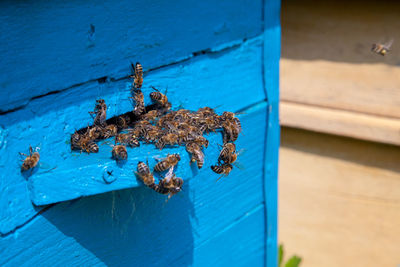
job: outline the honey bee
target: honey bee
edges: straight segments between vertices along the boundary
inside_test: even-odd
[[[134,75],[130,76],[130,77],[134,78],[134,87],[135,89],[139,89],[142,87],[143,79],[143,70],[142,66],[138,61],[134,66],[132,62],[131,65],[131,66],[134,72]]]
[[[118,132],[118,130],[117,125],[111,124],[101,129],[101,137],[104,139],[111,138],[109,137],[116,136]]]
[[[91,129],[88,127],[85,134],[80,134],[76,131],[75,133],[71,135],[71,149],[73,150],[77,150],[84,151],[88,153],[98,153],[99,149],[98,145],[92,141],[93,136],[91,136],[90,131]]]
[[[31,146],[29,148],[29,155],[23,154],[25,153],[21,153],[19,154],[26,157],[23,161],[23,163],[21,167],[21,172],[24,172],[30,169],[32,169],[36,167],[40,159],[40,156],[38,152],[37,151],[33,152],[33,150]]]
[[[175,166],[180,160],[181,159],[179,154],[171,154],[173,155],[169,155],[164,159],[156,164],[154,168],[154,171],[158,172],[162,172],[170,168]]]
[[[122,160],[126,160],[128,156],[127,151],[125,146],[121,145],[114,145],[112,151],[112,158],[117,160],[118,161]]]
[[[212,171],[213,171],[218,174],[222,174],[217,180],[217,181],[223,177],[224,176],[228,176],[231,171],[232,171],[233,167],[232,165],[228,163],[223,163],[225,164],[217,165],[212,165],[211,167]]]
[[[181,188],[183,184],[183,180],[175,175],[175,173],[173,173],[173,167],[172,167],[167,174],[164,179],[161,180],[158,185],[158,190],[154,189],[157,192],[164,194],[168,194],[168,198],[167,201],[174,195],[181,191]]]
[[[70,143],[71,145],[71,150],[78,149],[80,149],[80,144],[81,136],[76,130],[75,133],[71,135]]]
[[[223,142],[225,143],[229,142],[233,142],[237,140],[239,134],[239,130],[240,130],[237,125],[233,124],[229,121],[225,121],[222,125],[223,131]]]
[[[152,110],[148,112],[143,115],[142,116],[143,119],[150,122],[153,121],[155,121],[158,116],[159,116],[159,112],[156,110]]]
[[[87,130],[86,134],[89,139],[91,140],[95,140],[101,137],[102,135],[102,128],[98,126],[94,126],[92,127],[88,127]]]
[[[201,169],[204,164],[204,154],[201,150],[200,146],[197,144],[193,142],[188,142],[186,145],[186,149],[191,155],[191,162],[196,162],[197,164],[198,169]]]
[[[201,146],[205,146],[203,147],[207,148],[209,144],[209,141],[201,135],[195,135],[194,137],[189,139],[189,141],[193,141],[194,142],[201,147]]]
[[[155,184],[155,180],[153,174],[151,173],[149,168],[148,165],[143,162],[139,161],[137,167],[137,171],[136,173],[143,182],[144,184],[148,186],[153,185]]]
[[[377,43],[372,44],[372,46],[371,51],[381,55],[384,56],[389,52],[391,47],[393,43],[393,40],[390,40],[388,43],[384,44]]]
[[[132,98],[135,103],[133,112],[135,116],[139,116],[143,114],[145,111],[144,95],[140,89],[135,89],[133,92],[133,96]]]
[[[122,115],[117,117],[117,124],[116,122],[118,129],[122,130],[128,128],[130,121],[130,120],[129,116],[124,116]]]
[[[156,147],[161,150],[162,149],[166,146],[164,145],[169,145],[174,146],[172,145],[178,144],[178,135],[174,133],[167,133],[159,138],[156,143]]]
[[[94,142],[90,140],[87,138],[83,138],[80,142],[80,147],[81,151],[84,151],[88,153],[98,153],[99,149],[98,145]]]
[[[126,145],[132,147],[136,147],[140,146],[140,143],[136,137],[136,136],[130,133],[126,133],[128,134],[120,134],[116,135],[115,140],[116,143],[118,143]]]
[[[235,162],[237,158],[236,149],[236,147],[234,143],[225,143],[223,146],[218,159],[218,161],[220,164],[222,160],[225,163],[231,164]]]
[[[169,109],[171,106],[171,105],[168,101],[168,99],[166,95],[159,92],[159,90],[154,87],[151,87],[157,92],[154,92],[150,93],[150,97],[152,101],[165,108]]]
[[[107,106],[105,103],[104,99],[98,99],[100,100],[96,100],[96,103],[95,108],[93,112],[89,112],[89,114],[93,115],[94,114],[95,116],[94,121],[94,125],[105,126],[106,124],[106,116]]]

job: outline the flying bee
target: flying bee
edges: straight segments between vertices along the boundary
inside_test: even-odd
[[[115,140],[116,143],[118,143],[132,147],[136,147],[140,146],[140,143],[136,137],[136,136],[130,133],[126,133],[128,134],[120,134],[116,135]]]
[[[29,148],[29,155],[22,153],[19,154],[26,157],[23,161],[23,163],[21,167],[21,172],[24,172],[28,170],[32,169],[36,167],[40,159],[40,156],[38,152],[37,151],[33,152],[33,150],[31,146]]]
[[[153,185],[155,184],[155,180],[153,174],[151,173],[149,168],[148,165],[143,162],[139,161],[137,167],[137,172],[135,172],[143,182],[144,184],[148,186]]]
[[[133,96],[132,98],[135,103],[133,112],[135,116],[139,116],[143,114],[145,111],[144,95],[140,89],[135,89],[133,92]]]
[[[234,143],[225,143],[223,146],[218,158],[218,162],[221,163],[222,160],[225,163],[231,164],[235,162],[237,158],[236,149],[236,147]]]
[[[222,174],[217,180],[217,181],[223,177],[224,176],[228,176],[232,170],[233,168],[233,166],[232,165],[228,163],[223,163],[225,164],[217,165],[212,165],[211,167],[212,171],[213,171],[218,174]]]
[[[139,89],[142,87],[143,79],[143,70],[142,66],[138,61],[134,66],[132,62],[131,65],[133,72],[134,70],[134,75],[129,76],[132,78],[134,78],[133,85],[135,89]]]
[[[175,166],[180,160],[181,159],[179,154],[171,154],[173,155],[169,155],[164,159],[156,164],[154,168],[154,171],[158,172],[162,172],[170,168]]]
[[[165,108],[169,109],[171,106],[171,105],[168,101],[168,99],[166,95],[159,92],[159,90],[152,86],[152,88],[157,92],[154,92],[150,93],[150,97],[152,101]]]
[[[94,115],[95,115],[94,121],[94,125],[103,126],[103,128],[106,124],[106,116],[107,106],[105,103],[104,99],[98,99],[100,100],[96,100],[96,103],[95,108],[93,112],[89,112],[89,114]]]
[[[101,136],[103,139],[107,139],[113,136],[116,136],[118,132],[118,129],[116,125],[112,124],[111,124],[101,129]]]
[[[128,156],[128,154],[125,146],[121,145],[114,145],[112,151],[112,158],[117,160],[118,161],[122,160],[126,160]]]
[[[381,55],[384,56],[389,52],[391,47],[393,43],[393,40],[390,40],[390,41],[384,44],[376,43],[372,44],[372,46],[371,51]]]
[[[160,136],[162,137],[158,139],[156,143],[156,147],[161,150],[162,149],[166,146],[164,145],[169,145],[174,146],[172,145],[178,144],[178,135],[174,133],[167,133],[166,135]]]
[[[197,164],[198,169],[201,169],[204,164],[204,154],[201,150],[201,147],[196,143],[192,142],[188,142],[186,145],[186,149],[191,155],[191,162],[196,162]]]

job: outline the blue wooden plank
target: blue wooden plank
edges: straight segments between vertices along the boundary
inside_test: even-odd
[[[0,84],[0,110],[4,111],[25,105],[33,98],[47,93],[66,89],[72,86],[106,76],[114,78],[120,78],[126,75],[129,69],[129,61],[139,60],[147,69],[158,67],[190,57],[193,52],[209,49],[231,42],[251,38],[261,34],[260,16],[261,1],[238,0],[234,1],[225,0],[216,2],[209,0],[204,1],[184,0],[130,1],[126,0],[118,1],[108,0],[100,2],[92,0],[83,2],[75,1],[38,1],[34,3],[1,1],[0,6],[0,31],[2,35],[0,42],[1,63]]]
[[[263,61],[264,76],[265,86],[268,103],[268,119],[265,148],[266,149],[264,159],[265,162],[264,171],[265,178],[264,185],[266,204],[266,259],[266,266],[277,266],[277,258],[278,252],[277,248],[278,206],[278,158],[280,139],[279,112],[279,74],[280,44],[280,1],[265,1],[264,8],[264,38]]]
[[[199,246],[195,248],[194,255],[194,266],[265,266],[265,249],[264,236],[265,232],[264,225],[264,205],[262,204],[249,211],[230,225],[225,229]],[[175,264],[180,265],[179,261]]]
[[[265,231],[263,189],[260,185],[263,179],[262,171],[263,167],[262,157],[264,152],[263,144],[267,106],[265,102],[248,109],[243,116],[243,129],[253,128],[239,138],[237,145],[248,149],[239,159],[245,166],[244,170],[234,169],[229,177],[216,182],[216,175],[206,168],[196,176],[186,181],[182,192],[175,196],[166,204],[164,197],[145,187],[141,187],[103,194],[62,203],[56,205],[16,232],[0,240],[0,266],[34,265],[47,266],[61,265],[110,266],[162,266],[176,264],[185,266],[192,265],[201,265],[208,260],[212,260],[216,265],[221,266],[239,258],[242,265],[248,262],[260,266],[264,263],[263,252],[265,245],[263,236]],[[221,253],[215,251],[218,246]],[[234,251],[234,255],[227,254]]]
[[[93,110],[93,100],[103,95],[109,106],[110,116],[126,112],[131,108],[129,101],[124,100],[128,97],[130,80],[123,80],[100,85],[95,83],[77,87],[70,91],[52,95],[33,101],[35,115],[28,108],[0,117],[0,125],[4,125],[7,133],[6,142],[1,149],[8,153],[0,153],[0,161],[6,170],[1,174],[4,178],[0,185],[4,193],[2,203],[13,203],[0,211],[0,232],[6,234],[39,212],[30,202],[26,181],[19,172],[18,152],[25,151],[29,145],[41,145],[41,162],[51,166],[58,166],[55,170],[45,173],[46,169],[39,169],[28,181],[33,200],[37,204],[46,204],[75,198],[80,196],[95,194],[122,188],[137,186],[137,181],[132,178],[132,172],[138,159],[143,159],[143,154],[151,159],[147,152],[161,154],[150,146],[129,150],[128,163],[121,169],[116,167],[114,161],[109,158],[111,148],[106,145],[101,146],[100,153],[88,155],[70,152],[68,141],[71,132],[86,125],[91,121],[87,110]],[[149,93],[148,87],[152,85],[168,87],[168,95],[172,103],[191,109],[196,109],[202,106],[219,106],[216,111],[231,110],[238,110],[263,98],[261,73],[254,66],[261,66],[261,38],[248,41],[238,48],[213,54],[207,54],[193,59],[186,63],[157,70],[149,73],[145,80],[145,93]],[[103,179],[104,167],[112,166],[120,176],[113,184],[105,185]],[[242,96],[241,91],[247,91],[246,99]],[[229,93],[220,88],[232,88]],[[184,168],[180,168],[181,173],[185,174]],[[208,149],[212,154],[217,151]],[[164,150],[164,154],[173,150]],[[236,85],[243,84],[242,88]],[[230,69],[229,73],[224,70]]]

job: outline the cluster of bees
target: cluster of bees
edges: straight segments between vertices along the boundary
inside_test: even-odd
[[[235,113],[225,112],[221,115],[216,114],[212,108],[206,107],[193,111],[185,109],[171,110],[172,105],[168,100],[167,96],[154,87],[150,95],[152,104],[145,106],[142,89],[143,79],[143,68],[139,62],[132,66],[134,74],[130,76],[133,80],[131,91],[133,110],[107,120],[107,105],[103,99],[96,100],[95,109],[89,113],[93,118],[93,125],[77,131],[71,135],[71,149],[89,153],[96,153],[100,150],[97,141],[114,137],[114,143],[112,150],[112,157],[117,161],[125,161],[128,157],[127,147],[139,147],[140,143],[153,144],[160,150],[167,146],[185,146],[186,150],[190,155],[190,163],[195,163],[200,170],[204,164],[204,156],[203,149],[208,148],[209,142],[203,135],[214,132],[222,132],[223,142],[217,163],[211,167],[212,171],[223,176],[229,175],[237,158],[236,147],[234,143],[242,130],[240,122]],[[136,175],[142,180],[145,185],[157,192],[171,196],[180,191],[184,181],[173,173],[174,168],[180,160],[180,154],[173,154],[161,159],[154,168],[155,172],[169,171],[157,185],[147,163],[138,162]]]

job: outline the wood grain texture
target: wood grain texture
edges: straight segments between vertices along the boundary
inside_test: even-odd
[[[395,118],[400,119],[400,67],[396,66],[390,66],[383,64],[360,64],[337,62],[282,59],[281,63],[282,85],[281,100],[294,102],[356,112],[391,118]]]
[[[2,255],[0,262],[1,266],[30,265],[80,264],[89,265],[126,266],[130,265],[163,266],[178,263],[182,265],[200,265],[208,260],[217,264],[228,263],[235,259],[244,266],[246,262],[253,262],[260,266],[264,263],[263,259],[265,224],[263,188],[259,186],[263,180],[263,162],[259,160],[264,152],[262,131],[265,130],[266,105],[264,104],[247,112],[243,121],[244,125],[260,125],[253,130],[258,133],[258,138],[247,134],[238,139],[238,146],[246,145],[247,152],[239,159],[247,167],[242,170],[234,169],[230,176],[217,182],[216,177],[209,168],[203,170],[194,178],[186,179],[182,192],[166,203],[164,197],[143,186],[79,199],[58,204],[53,207],[14,234],[1,239],[0,244]],[[236,253],[235,255],[219,253],[216,249],[221,243],[225,244],[218,251]]]
[[[88,155],[70,151],[69,139],[74,130],[86,126],[91,120],[88,111],[93,109],[95,98],[103,97],[109,105],[108,115],[113,116],[131,110],[131,105],[128,100],[130,80],[121,80],[100,85],[96,82],[75,88],[69,91],[47,96],[32,102],[33,107],[23,109],[0,117],[0,125],[4,125],[3,134],[5,141],[0,149],[8,153],[0,153],[0,161],[5,170],[1,175],[8,178],[2,179],[3,203],[9,203],[1,213],[1,233],[7,233],[38,212],[37,208],[32,207],[30,196],[37,205],[48,204],[80,197],[139,185],[133,175],[138,160],[150,159],[155,155],[161,156],[177,150],[167,149],[161,153],[152,146],[144,146],[134,149],[128,149],[128,162],[120,169],[110,157],[111,147],[104,145],[100,147],[100,153]],[[145,78],[144,91],[148,103],[149,85],[165,88],[168,86],[168,97],[175,106],[181,105],[186,108],[196,110],[200,107],[206,106],[217,107],[219,113],[225,110],[238,110],[264,99],[264,93],[262,89],[262,79],[260,71],[252,66],[261,66],[261,39],[257,38],[244,43],[241,47],[215,54],[204,55],[184,64],[169,67],[152,72]],[[47,173],[47,169],[40,169],[26,181],[19,171],[18,152],[26,151],[29,145],[41,147],[41,163],[58,168]],[[106,185],[103,180],[105,168],[114,170],[119,177],[114,183]],[[177,172],[184,177],[193,176],[191,169],[184,162]],[[217,155],[217,150],[215,146],[207,152],[213,157]],[[246,71],[244,87],[237,87],[243,80],[244,71]],[[244,90],[250,93],[245,98],[240,94]],[[205,169],[211,165],[211,161],[206,162]],[[221,88],[231,88],[229,93]],[[221,139],[215,136],[214,141]],[[228,67],[230,72],[225,72]]]
[[[285,245],[287,255],[296,254],[302,256],[304,266],[397,266],[400,261],[400,232],[398,226],[400,218],[400,148],[393,146],[385,145],[326,135],[287,128],[282,129],[282,146],[280,151],[279,218],[279,238]]]
[[[340,135],[367,140],[391,144],[400,145],[400,119],[369,115],[363,113],[359,113],[310,105],[281,101],[280,106],[280,110],[281,114],[280,121],[282,125],[315,131]]]
[[[136,1],[116,1],[108,0],[101,3],[90,1],[83,3],[73,1],[66,3],[57,2],[47,3],[43,1],[35,3],[35,6],[22,2],[18,3],[2,2],[0,6],[0,31],[2,35],[0,42],[0,51],[2,55],[0,81],[0,109],[4,111],[25,105],[35,97],[104,77],[115,78],[124,77],[129,73],[129,61],[139,61],[144,65],[146,70],[158,67],[191,57],[194,52],[199,52],[232,42],[254,37],[261,34],[261,1],[173,1],[158,0],[150,2]]]

